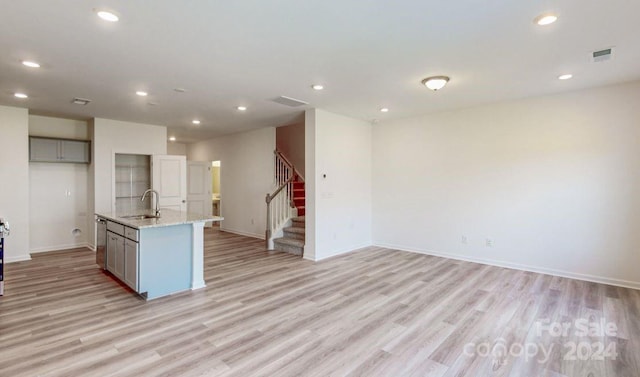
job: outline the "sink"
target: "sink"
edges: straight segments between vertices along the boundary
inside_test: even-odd
[[[158,216],[152,215],[148,215],[144,214],[146,215],[137,215],[121,216],[121,218],[128,219],[138,220],[151,219],[155,219],[160,217]]]

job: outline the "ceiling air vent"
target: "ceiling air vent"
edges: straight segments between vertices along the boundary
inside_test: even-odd
[[[284,96],[281,96],[272,100],[275,102],[286,106],[292,107],[296,107],[306,105],[308,105],[308,102],[306,102],[292,98]]]
[[[82,105],[86,105],[90,103],[92,101],[89,99],[79,98],[75,97],[72,102],[73,104]]]
[[[591,59],[594,63],[607,61],[612,59],[613,57],[614,48],[612,46],[611,48],[603,49],[604,50],[595,51],[591,53]]]

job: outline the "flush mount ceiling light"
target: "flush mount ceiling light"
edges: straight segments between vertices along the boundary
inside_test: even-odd
[[[247,109],[247,107],[243,106],[238,106],[236,109],[239,111],[246,111]]]
[[[389,108],[384,107],[386,108],[382,108],[381,107],[380,112],[386,113],[387,112],[389,112]]]
[[[75,97],[72,101],[73,104],[82,105],[84,105],[83,106],[88,104],[92,101],[89,99]]]
[[[22,61],[22,64],[27,67],[34,68],[40,68],[40,64],[36,62],[32,61],[28,61],[24,60],[26,61]]]
[[[17,98],[23,99],[27,99],[28,97],[28,95],[23,93],[14,93],[14,96]]]
[[[136,91],[136,95],[144,97],[148,95],[148,93],[144,91]]]
[[[102,19],[109,22],[115,22],[119,21],[119,17],[115,14],[111,12],[103,10],[99,11],[97,11],[97,15]]]
[[[574,76],[571,74],[565,74],[558,76],[558,79],[561,80],[568,80],[572,78]]]
[[[169,141],[176,141],[176,137],[172,137],[174,136],[170,137],[169,136]]]
[[[320,84],[315,84],[311,86],[313,87],[312,88],[317,91],[323,90],[324,88],[324,86]]]
[[[201,124],[201,121],[196,119],[194,119],[193,121],[192,119],[192,124],[197,125]]]
[[[422,84],[424,85],[428,88],[434,91],[440,90],[441,89],[449,82],[450,78],[446,76],[433,76],[422,80]]]
[[[534,18],[534,23],[538,25],[543,26],[549,25],[557,21],[558,20],[558,16],[554,14],[546,13],[548,14],[542,14]]]

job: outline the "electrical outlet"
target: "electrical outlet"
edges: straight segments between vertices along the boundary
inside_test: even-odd
[[[254,219],[252,217],[251,221],[251,224],[254,225]]]
[[[461,238],[461,243],[464,244],[468,244],[468,239],[466,235],[462,235]]]
[[[487,237],[485,240],[485,243],[486,247],[493,247],[494,243],[494,240],[491,238]]]

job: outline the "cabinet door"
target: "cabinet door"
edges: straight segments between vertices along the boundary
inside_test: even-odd
[[[106,255],[106,269],[111,272],[115,274],[115,261],[116,251],[117,239],[117,235],[111,232],[107,232]]]
[[[86,163],[90,162],[90,153],[89,142],[84,141],[62,140],[61,143],[61,156],[63,161],[68,162]]]
[[[124,282],[135,291],[138,292],[138,243],[127,239],[125,242],[125,255],[124,278]]]
[[[29,139],[30,143],[30,161],[41,162],[55,162],[60,161],[60,149],[59,140],[55,139],[41,138],[32,137]]]
[[[124,282],[125,255],[125,238],[119,235],[115,235],[117,241],[115,251],[115,268],[114,275]]]

